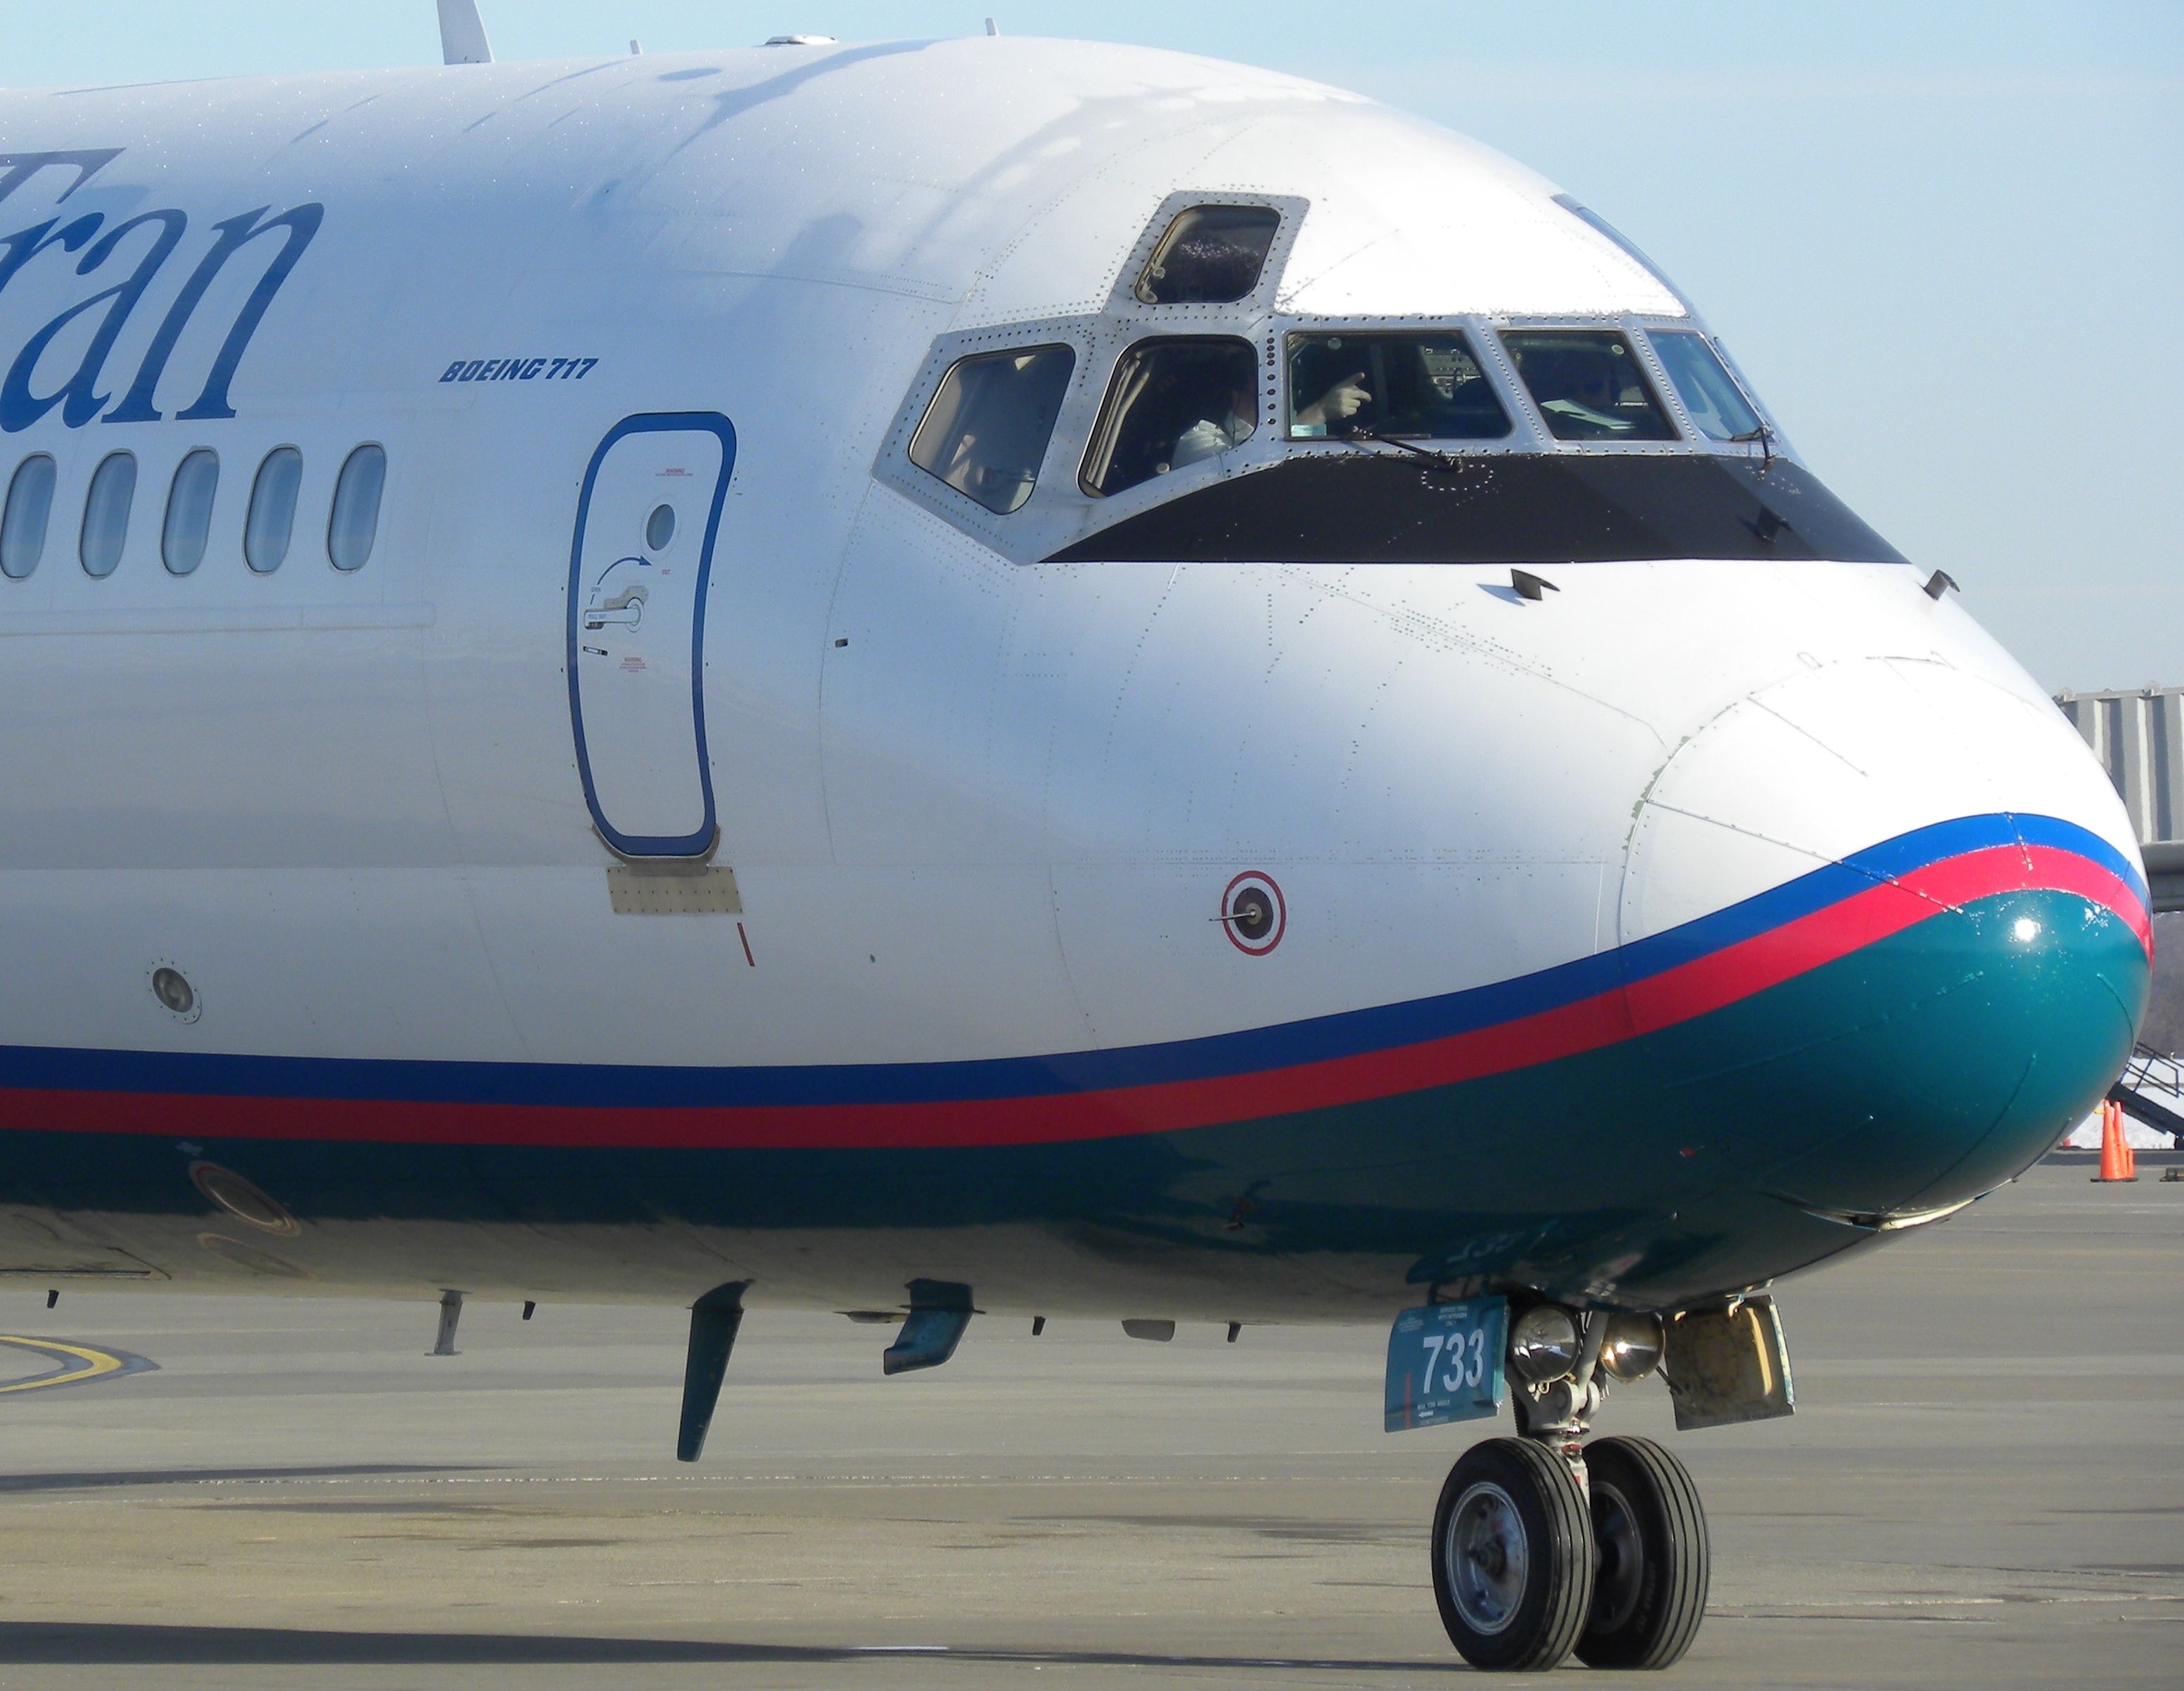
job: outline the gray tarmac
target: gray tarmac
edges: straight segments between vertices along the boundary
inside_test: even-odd
[[[828,1317],[755,1314],[746,1321],[704,1462],[673,1463],[682,1316],[671,1310],[471,1305],[454,1358],[430,1358],[434,1304],[102,1294],[0,1287],[0,1332],[142,1354],[158,1371],[0,1396],[0,1687],[477,1687],[1418,1686],[1462,1672],[1440,1630],[1428,1580],[1424,1530],[1445,1469],[1475,1431],[1379,1432],[1380,1329],[1187,1329],[1162,1346],[1096,1324],[975,1321],[956,1360],[933,1375],[881,1378],[885,1330]],[[2057,1158],[1953,1221],[1780,1289],[1801,1404],[1794,1421],[1676,1436],[1658,1382],[1618,1390],[1601,1428],[1668,1438],[1701,1479],[1716,1548],[1709,1619],[1673,1683],[1713,1686],[2116,1686],[2184,1683],[2184,1190],[2144,1153],[2137,1186],[2095,1187],[2088,1157]],[[52,1371],[53,1358],[0,1347],[0,1383]]]

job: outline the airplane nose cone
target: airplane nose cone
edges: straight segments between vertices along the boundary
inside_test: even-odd
[[[2143,877],[2126,816],[2105,777],[2053,709],[1938,663],[1871,659],[1821,667],[1743,699],[1685,743],[1655,776],[1634,831],[1622,912],[1633,1017],[1672,1045],[1689,1114],[1705,1125],[1703,1153],[1750,1185],[1812,1210],[1864,1221],[1942,1209],[1987,1192],[2031,1163],[2099,1099],[2123,1066],[2146,1007],[2151,943]]]

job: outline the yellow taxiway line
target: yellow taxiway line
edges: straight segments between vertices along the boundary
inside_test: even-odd
[[[0,1395],[75,1384],[112,1374],[136,1371],[131,1365],[142,1367],[142,1360],[86,1345],[58,1340],[0,1334],[0,1346],[14,1347],[39,1353],[61,1364],[54,1372],[0,1386]]]

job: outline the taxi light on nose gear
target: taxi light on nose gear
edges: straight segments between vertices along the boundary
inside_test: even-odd
[[[1580,1344],[1576,1325],[1569,1312],[1557,1305],[1542,1304],[1526,1311],[1513,1323],[1509,1344],[1510,1370],[1529,1383],[1543,1384],[1566,1376],[1575,1364]]]
[[[1602,1365],[1613,1379],[1628,1383],[1641,1379],[1658,1367],[1664,1347],[1664,1333],[1659,1316],[1651,1314],[1616,1314],[1610,1320],[1602,1352]]]

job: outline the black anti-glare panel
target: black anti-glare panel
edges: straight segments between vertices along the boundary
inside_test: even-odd
[[[1805,470],[1780,457],[1769,463],[1698,454],[1477,454],[1438,462],[1385,447],[1335,455],[1315,453],[1201,488],[1095,532],[1055,553],[1046,562],[1375,563],[1542,564],[1682,559],[1905,562],[1900,554]]]

